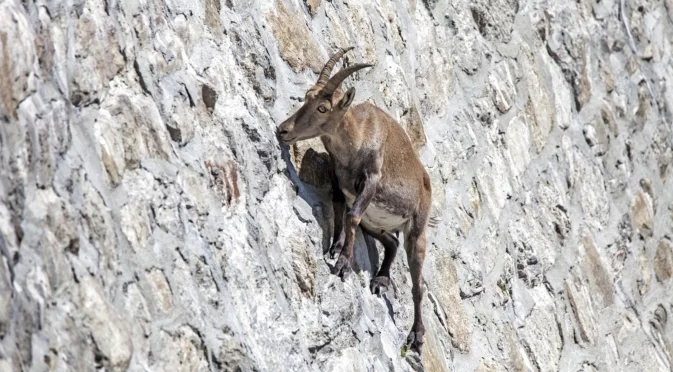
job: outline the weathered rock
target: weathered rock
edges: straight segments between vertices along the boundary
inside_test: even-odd
[[[639,231],[642,236],[647,237],[651,237],[653,233],[653,209],[651,197],[641,191],[638,191],[631,203],[632,220],[635,228]]]
[[[673,196],[671,192],[673,85],[670,40],[673,33],[673,3],[669,0],[545,2],[502,0],[409,1],[277,0],[26,1],[0,0],[0,361],[0,370],[70,370],[379,371],[670,370],[672,353],[669,293],[673,271]],[[426,231],[423,316],[426,338],[423,355],[400,355],[413,321],[411,283],[402,233],[389,290],[380,297],[370,294],[369,283],[382,262],[383,247],[357,231],[354,271],[344,282],[328,273],[333,260],[323,257],[333,235],[328,160],[319,137],[285,148],[276,139],[276,126],[298,108],[329,54],[347,45],[356,47],[334,69],[362,62],[376,64],[347,78],[342,87],[356,87],[356,103],[370,101],[399,121],[429,172],[433,193],[432,215],[441,221]]]
[[[182,371],[208,370],[208,357],[205,352],[203,341],[200,336],[194,329],[187,325],[183,325],[175,331],[171,332],[160,331],[158,338],[158,344],[166,346],[156,350],[157,356],[152,366],[153,369],[165,371],[171,370]]]
[[[80,301],[84,315],[90,323],[90,331],[93,338],[96,356],[104,367],[116,371],[122,371],[128,368],[132,356],[133,350],[129,337],[129,331],[124,321],[124,317],[119,314],[109,305],[105,299],[102,286],[95,279],[88,277],[81,278],[80,292]]]
[[[305,2],[311,14],[314,15],[318,12],[318,9],[321,3],[321,0],[305,0]]]
[[[10,280],[9,269],[5,258],[0,263],[0,337],[4,337],[7,332],[10,323],[11,309],[12,304],[11,299],[13,295]]]
[[[512,174],[518,179],[520,179],[527,168],[531,160],[530,151],[531,138],[528,125],[522,116],[515,116],[509,124],[505,136],[505,142],[507,146],[507,156],[509,161]]]
[[[663,282],[669,279],[673,276],[673,244],[669,240],[663,239],[658,244],[653,264],[655,273],[657,280]]]
[[[36,74],[37,60],[35,42],[30,29],[30,25],[22,7],[11,2],[6,2],[0,5],[0,53],[0,84],[3,88],[0,94],[0,114],[8,118],[16,118],[16,113],[19,103],[36,90]],[[19,49],[12,46],[22,45]]]
[[[607,271],[602,262],[593,237],[590,234],[584,233],[581,240],[580,250],[583,250],[584,255],[582,263],[582,268],[585,276],[588,280],[589,287],[592,294],[592,299],[596,302],[600,309],[604,308],[613,304],[614,298],[612,281]]]
[[[586,285],[576,278],[573,280],[567,279],[565,285],[565,289],[568,295],[568,299],[577,323],[581,340],[592,345],[594,344],[597,336],[596,323],[596,316],[593,309],[591,297],[589,293]]]
[[[78,68],[73,70],[70,82],[71,86],[70,101],[76,106],[87,105],[101,100],[109,82],[120,72],[124,65],[124,61],[116,35],[117,30],[111,18],[105,16],[106,9],[103,1],[93,1],[85,4],[80,13],[75,15],[78,19],[75,24],[74,37],[75,57]]]
[[[448,48],[449,29],[441,28],[434,30],[427,28],[418,28],[418,50],[416,55],[419,71],[427,71],[427,73],[414,73],[415,81],[419,91],[418,93],[421,105],[420,110],[424,113],[432,111],[436,114],[446,113],[452,90],[452,86],[454,78],[453,59]],[[463,55],[465,67],[471,71],[477,69],[478,60],[476,56]],[[432,22],[431,17],[425,10],[419,8],[414,15],[420,24]],[[473,36],[468,42],[476,43]],[[463,22],[470,22],[465,16]]]
[[[275,12],[268,13],[268,19],[278,44],[279,50],[284,60],[290,65],[293,70],[298,71],[302,70],[306,68],[311,68],[315,73],[320,72],[323,66],[322,56],[308,28],[304,22],[303,17],[301,13],[288,9],[284,1],[276,1],[276,7]]]
[[[485,159],[484,163],[477,172],[477,180],[480,190],[480,194],[484,196],[488,208],[497,221],[508,197],[511,197],[512,187],[508,178],[507,168],[502,157],[496,154]]]
[[[519,220],[511,223],[509,230],[512,242],[512,253],[516,259],[515,263],[517,275],[520,278],[530,287],[534,287],[538,285],[542,282],[544,273],[555,263],[556,257],[556,253],[553,245],[543,229],[539,220],[536,220],[532,214],[528,214]]]
[[[607,220],[609,211],[609,202],[607,193],[605,187],[605,179],[600,167],[591,159],[589,159],[579,151],[577,150],[568,137],[563,137],[562,145],[566,152],[568,163],[569,172],[567,181],[570,186],[576,186],[577,193],[579,194],[580,204],[585,215],[587,224],[593,228],[599,230],[603,228]]]
[[[470,8],[474,21],[482,36],[489,40],[496,40],[503,43],[507,43],[511,38],[512,26],[515,14],[519,11],[519,5],[518,1],[502,0],[484,3],[480,1],[474,2]]]
[[[456,269],[449,256],[445,254],[437,257],[435,263],[436,277],[434,277],[437,287],[432,287],[433,293],[436,293],[437,298],[446,317],[446,326],[451,338],[451,344],[461,352],[465,353],[470,351],[471,343],[471,325],[460,296],[460,291]]]
[[[170,312],[173,306],[173,301],[170,287],[162,270],[154,268],[147,272],[146,275],[147,280],[152,288],[155,299],[155,306],[160,310],[164,312]]]
[[[21,242],[27,246],[31,246],[38,252],[45,268],[49,283],[53,290],[57,289],[72,279],[72,271],[66,257],[67,252],[77,254],[79,247],[79,239],[73,208],[50,190],[40,190],[34,194],[34,198],[26,205],[26,218],[34,223],[34,227],[26,230],[26,238]]]
[[[522,345],[529,357],[539,371],[557,371],[560,359],[563,343],[555,315],[555,309],[553,304],[548,296],[543,295],[540,303],[536,304],[529,317],[527,318],[526,325],[518,331],[521,339]],[[542,338],[546,342],[539,342]]]
[[[425,145],[426,141],[423,120],[418,110],[415,105],[412,105],[410,109],[405,113],[401,117],[400,123],[407,133],[413,145],[417,152]]]
[[[514,78],[507,63],[505,62],[500,62],[489,76],[489,86],[493,102],[501,113],[507,112],[513,104],[517,94]]]
[[[213,111],[217,101],[217,92],[207,85],[203,85],[202,88],[201,94],[203,101],[207,108],[211,115]]]
[[[551,100],[549,98],[549,93],[547,89],[544,85],[545,77],[541,75],[541,71],[532,55],[523,68],[530,68],[530,73],[526,75],[525,79],[529,97],[525,111],[532,135],[533,141],[536,147],[537,152],[541,152],[547,141],[548,137],[553,125],[553,114],[554,112]],[[555,93],[560,94],[560,90],[554,90]]]

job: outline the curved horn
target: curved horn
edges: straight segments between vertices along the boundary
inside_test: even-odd
[[[334,66],[344,54],[355,48],[353,47],[349,47],[347,48],[342,48],[338,51],[332,55],[321,71],[319,78],[316,84],[316,86],[322,87],[326,84],[329,79]]]
[[[321,91],[322,94],[327,95],[331,95],[349,75],[361,69],[374,66],[372,64],[356,64],[342,69],[329,80]]]

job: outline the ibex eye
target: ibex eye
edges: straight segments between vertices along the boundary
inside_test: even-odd
[[[320,106],[319,105],[318,110],[321,113],[325,113],[327,112],[327,108],[324,106]]]

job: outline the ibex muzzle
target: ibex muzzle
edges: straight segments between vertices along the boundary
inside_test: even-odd
[[[377,239],[385,247],[385,255],[379,271],[371,281],[370,288],[373,293],[381,293],[390,286],[390,270],[399,244],[395,233],[404,232],[404,242],[411,273],[414,308],[414,323],[406,343],[420,353],[424,340],[424,328],[421,313],[421,305],[423,294],[422,267],[425,255],[426,238],[425,231],[428,224],[431,201],[430,179],[404,130],[394,119],[377,107],[367,103],[351,106],[355,95],[355,88],[350,88],[344,94],[339,88],[344,79],[356,71],[372,65],[358,64],[342,69],[330,79],[329,75],[337,61],[352,47],[335,53],[324,67],[317,82],[306,94],[304,105],[278,127],[279,139],[288,144],[319,136],[330,156],[334,215],[334,237],[329,253],[333,256],[340,254],[331,272],[340,276],[347,274],[351,269],[356,228],[360,226],[364,233]]]
[[[333,96],[321,96],[314,98],[306,98],[304,105],[295,113],[281,124],[278,129],[281,140],[288,144],[292,144],[297,141],[321,136],[335,131],[337,125],[343,117],[354,97],[354,89],[352,88],[334,105],[332,101]]]

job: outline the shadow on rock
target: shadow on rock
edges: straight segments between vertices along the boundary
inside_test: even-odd
[[[305,206],[311,209],[311,214],[322,230],[322,254],[326,255],[330,247],[333,234],[333,225],[334,215],[331,200],[331,187],[329,177],[329,162],[327,153],[320,153],[310,148],[304,155],[299,173],[291,160],[288,145],[281,144],[282,158],[286,164],[288,177],[296,187],[297,194]],[[375,240],[358,229],[354,249],[353,271],[358,273],[363,270],[370,272],[370,280],[376,274],[379,264],[379,254]],[[325,261],[331,271],[333,266],[326,256]],[[295,210],[302,208],[295,203]],[[299,215],[303,211],[297,211]]]

